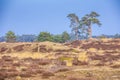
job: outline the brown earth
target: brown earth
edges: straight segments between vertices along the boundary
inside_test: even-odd
[[[67,43],[62,44],[50,42],[30,43],[0,43],[0,80],[120,80],[120,39],[106,39],[98,40],[92,39],[94,40],[89,40],[75,41]]]

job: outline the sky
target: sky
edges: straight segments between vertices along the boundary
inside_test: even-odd
[[[4,36],[7,32],[7,31],[11,30],[11,31],[15,32],[16,35],[29,34],[34,34],[38,35],[40,32],[45,31],[49,32],[53,34],[60,34],[64,31],[71,32],[70,24],[70,20],[67,17],[67,15],[71,13],[75,13],[80,18],[84,16],[85,14],[89,14],[92,11],[94,11],[100,14],[99,20],[101,21],[102,25],[101,27],[96,26],[98,25],[93,25],[92,27],[93,35],[99,35],[104,34],[109,35],[113,35],[117,33],[119,33],[120,35],[120,4],[119,6],[120,0],[0,0],[0,36]]]

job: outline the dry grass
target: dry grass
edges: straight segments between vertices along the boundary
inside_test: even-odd
[[[80,54],[79,52],[78,59],[79,61],[86,62],[88,61],[88,57],[86,52],[81,52]]]
[[[72,65],[72,60],[66,60],[65,63],[66,61],[66,66],[72,66],[73,64]]]
[[[101,54],[101,55],[106,51],[102,50],[97,50],[97,54]]]
[[[91,52],[97,52],[97,49],[95,48],[89,48],[88,51]]]
[[[16,53],[8,54],[4,54],[1,56],[5,56],[5,55],[13,57],[18,57],[19,59],[30,58],[36,59],[43,58],[46,56],[47,56],[47,54],[39,53],[35,53],[27,52],[23,52],[21,53]]]

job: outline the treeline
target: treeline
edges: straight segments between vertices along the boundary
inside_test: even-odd
[[[23,35],[19,36],[21,35],[17,35],[12,31],[8,31],[5,35],[5,36],[0,37],[0,42],[5,42],[3,41],[10,42],[38,42],[49,41],[54,42],[63,43],[70,40],[70,35],[65,31],[61,34],[54,35],[48,32],[40,32],[39,35]]]
[[[37,42],[41,41],[39,42],[48,41],[62,43],[69,41],[78,40],[86,39],[99,38],[99,39],[102,38],[120,38],[120,34],[110,35],[103,35],[105,34],[98,36],[92,36],[92,25],[96,24],[96,25],[100,26],[102,25],[98,17],[100,16],[97,12],[93,11],[91,13],[87,14],[86,14],[83,16],[79,18],[75,13],[71,13],[67,15],[67,16],[70,21],[71,34],[70,34],[65,31],[61,34],[54,35],[48,32],[40,32],[39,35],[20,35],[22,36],[15,35],[15,33],[11,31],[8,31],[5,36],[1,37],[0,38],[0,42],[6,41],[7,42]]]
[[[26,34],[22,35],[15,35],[15,33],[11,31],[8,31],[5,36],[1,36],[0,38],[0,42],[6,42],[4,41],[9,42],[39,42],[48,41],[60,43],[64,43],[64,42],[76,40],[75,35],[71,33],[72,34],[67,33],[66,31],[61,34],[54,35],[48,32],[40,32],[40,34],[38,35],[29,35],[31,34],[24,35]],[[99,36],[91,36],[94,38],[120,38],[120,34],[110,35],[105,35],[103,34]],[[84,36],[80,36],[83,38],[81,39],[86,39],[88,38]]]

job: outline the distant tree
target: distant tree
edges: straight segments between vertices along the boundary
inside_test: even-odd
[[[73,14],[68,14],[68,16],[67,16],[70,20],[71,21],[70,28],[72,28],[72,30],[75,34],[77,41],[79,39],[79,35],[80,35],[79,29],[81,26],[80,27],[80,22],[78,16],[76,14],[72,13]]]
[[[103,39],[107,38],[107,36],[103,34],[97,38]]]
[[[87,26],[87,33],[88,31],[87,35],[88,33],[88,38],[92,38],[92,25],[95,24],[99,25],[100,27],[101,24],[98,18],[97,20],[97,17],[99,17],[99,14],[95,12],[90,12],[92,13],[85,15],[86,16],[82,17],[81,22],[82,20],[82,25]]]
[[[36,41],[37,37],[38,36],[33,35],[25,34],[21,36],[17,36],[16,39],[18,42],[32,42]]]
[[[62,33],[62,38],[63,42],[65,42],[69,40],[70,38],[69,34],[65,31]]]
[[[61,34],[53,35],[53,42],[63,43],[70,39],[70,38],[69,34],[65,31]]]
[[[14,32],[10,31],[7,32],[5,38],[6,36],[6,42],[15,42],[16,41],[16,37]]]
[[[60,34],[58,35],[53,35],[53,42],[62,43],[63,42],[62,35]]]
[[[1,36],[3,37],[0,37],[0,42],[4,42],[5,40],[5,36]]]
[[[40,32],[40,34],[38,36],[37,40],[42,42],[45,41],[53,41],[53,38],[51,34],[47,32]]]
[[[119,35],[118,33],[114,35],[114,38],[120,38],[120,33]]]

